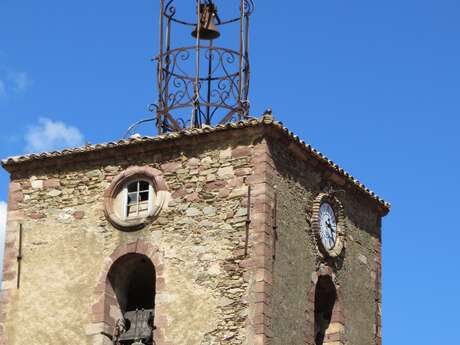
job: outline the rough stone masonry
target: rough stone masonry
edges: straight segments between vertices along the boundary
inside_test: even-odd
[[[268,115],[259,120],[252,120],[210,128],[196,129],[155,137],[134,138],[120,142],[3,160],[3,166],[10,174],[7,233],[0,314],[0,345],[68,344],[75,345],[111,344],[110,338],[100,332],[112,334],[117,316],[116,300],[108,282],[110,269],[117,260],[131,253],[138,253],[151,260],[155,268],[155,339],[157,345],[209,345],[213,344],[248,345],[315,345],[313,316],[316,284],[324,276],[331,277],[337,290],[337,300],[324,344],[335,345],[358,345],[381,344],[381,218],[388,213],[390,206],[328,159],[304,143]],[[104,197],[115,178],[132,167],[136,169],[151,169],[164,184],[169,199],[156,216],[139,229],[126,232],[115,227],[106,216]],[[343,191],[337,196],[343,205],[346,225],[346,247],[339,261],[331,264],[319,255],[312,230],[310,209],[313,199],[327,187]],[[19,223],[23,228],[21,261],[17,261],[19,246]]]

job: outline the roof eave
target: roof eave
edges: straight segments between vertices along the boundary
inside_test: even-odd
[[[111,150],[115,148],[145,143],[165,142],[182,138],[208,134],[221,131],[244,128],[259,127],[272,128],[284,134],[302,150],[327,166],[336,174],[362,191],[369,197],[377,203],[382,216],[388,215],[391,205],[381,198],[375,193],[331,160],[310,145],[306,143],[282,124],[281,122],[274,120],[272,116],[265,115],[260,119],[252,119],[210,127],[188,129],[178,132],[170,133],[154,137],[135,137],[110,143],[92,145],[59,151],[47,152],[22,156],[11,157],[1,161],[2,167],[10,173],[18,170],[22,166],[31,162],[43,160],[50,160],[107,150]]]

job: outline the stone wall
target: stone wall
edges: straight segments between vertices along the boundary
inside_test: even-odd
[[[380,308],[377,308],[376,300],[380,300],[380,283],[378,279],[380,272],[380,213],[359,194],[343,185],[337,185],[327,173],[327,169],[312,160],[295,154],[295,151],[283,150],[288,144],[283,145],[277,140],[270,143],[270,154],[274,163],[272,183],[277,195],[277,240],[274,245],[276,252],[273,268],[273,334],[272,345],[301,344],[314,344],[313,330],[314,320],[314,286],[319,276],[323,274],[331,275],[335,282],[338,294],[337,306],[334,310],[333,320],[335,329],[326,340],[336,344],[347,343],[357,345],[379,344],[380,338],[376,326],[380,327]],[[324,268],[312,237],[310,213],[312,199],[327,185],[346,190],[340,197],[344,207],[347,226],[346,247],[343,258],[336,261],[336,268],[322,272]]]
[[[273,180],[277,197],[277,239],[275,243],[276,250],[274,263],[273,296],[273,330],[274,336],[272,345],[303,344],[307,330],[305,311],[306,293],[310,285],[312,274],[315,270],[315,249],[312,245],[307,218],[307,207],[322,176],[312,168],[294,157],[277,145],[271,144],[270,150],[275,166]]]
[[[339,297],[334,312],[334,331],[329,334],[326,344],[380,345],[380,214],[375,201],[332,171],[325,161],[313,156],[283,132],[259,127],[250,127],[245,129],[134,144],[37,162],[24,163],[11,175],[3,288],[0,309],[0,345],[46,344],[105,345],[111,344],[101,331],[111,333],[118,310],[112,308],[113,291],[108,288],[107,275],[114,262],[127,253],[137,253],[151,260],[156,270],[156,345],[313,345],[312,307],[317,279],[323,275],[331,276]],[[104,215],[104,193],[119,173],[132,166],[149,166],[159,171],[171,197],[168,205],[151,224],[139,231],[127,232],[116,230]],[[345,256],[334,269],[321,264],[311,230],[311,201],[327,184],[346,191],[339,199],[344,204],[347,232]],[[19,223],[23,223],[23,258],[21,265],[20,289],[16,289],[18,274],[17,256]]]
[[[121,150],[108,156],[84,157],[78,161],[30,167],[12,175],[4,285],[2,339],[10,345],[36,344],[100,344],[107,343],[99,331],[111,331],[97,319],[100,312],[97,288],[99,282],[105,280],[104,271],[114,252],[139,240],[157,249],[157,264],[161,266],[161,293],[156,297],[161,309],[156,311],[157,333],[162,335],[158,345],[252,344],[245,325],[249,309],[248,283],[258,281],[246,273],[252,266],[244,260],[248,187],[246,180],[253,173],[252,136],[231,136],[226,138],[223,134],[218,141],[204,139],[199,143],[185,142]],[[151,225],[139,231],[128,233],[114,229],[103,215],[103,195],[110,182],[118,173],[132,165],[149,165],[161,171],[172,196],[169,205]],[[19,221],[24,225],[23,254],[20,290],[15,289],[17,270],[15,259],[18,244],[17,232]]]
[[[380,336],[377,328],[380,324],[380,305],[379,307],[381,285],[379,280],[381,255],[379,250],[380,236],[380,217],[370,209],[365,207],[362,202],[352,196],[345,198],[344,202],[347,222],[347,245],[343,267],[337,273],[337,278],[340,283],[343,296],[343,306],[346,322],[346,339],[353,344],[379,344]]]

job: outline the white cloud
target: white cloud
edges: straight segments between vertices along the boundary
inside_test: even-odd
[[[7,209],[7,205],[4,201],[0,201],[0,283],[1,281],[2,273],[3,269],[3,265],[4,245],[5,235],[6,221]]]
[[[10,72],[9,77],[14,88],[18,91],[23,91],[27,89],[32,83],[26,72]]]
[[[17,94],[23,92],[29,88],[33,83],[27,73],[22,71],[17,71],[7,66],[0,66],[0,96],[9,96],[13,94]]]
[[[78,128],[66,124],[60,121],[54,121],[48,118],[39,118],[38,125],[34,125],[29,127],[25,137],[26,143],[26,150],[28,153],[33,152],[39,152],[57,150],[71,147],[82,146],[84,143],[84,137]]]

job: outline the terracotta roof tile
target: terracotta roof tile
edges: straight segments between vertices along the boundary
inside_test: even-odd
[[[220,125],[213,127],[208,126],[201,128],[185,129],[179,132],[174,132],[156,136],[139,136],[117,141],[100,144],[91,145],[58,151],[46,152],[42,153],[11,157],[1,161],[2,164],[5,168],[16,165],[20,165],[27,162],[61,157],[73,155],[80,153],[85,153],[104,150],[116,147],[131,145],[137,143],[158,142],[177,139],[186,136],[196,136],[220,131],[261,126],[270,126],[279,129],[300,145],[305,150],[322,162],[326,164],[338,174],[360,189],[369,196],[376,201],[388,212],[391,205],[377,195],[339,166],[313,147],[302,140],[296,135],[290,131],[280,122],[275,120],[269,115],[265,115],[260,119],[252,119]]]

